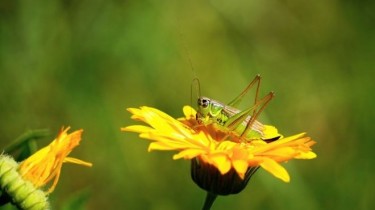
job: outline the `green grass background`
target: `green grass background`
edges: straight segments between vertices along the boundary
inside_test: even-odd
[[[120,132],[120,127],[134,124],[125,108],[145,105],[158,108],[176,117],[182,116],[181,106],[191,103],[190,84],[195,75],[200,80],[202,94],[226,102],[236,96],[259,72],[262,76],[261,95],[273,90],[277,95],[260,118],[263,122],[274,125],[286,136],[305,131],[318,143],[313,147],[318,156],[315,160],[304,161],[294,160],[284,164],[291,174],[291,184],[283,183],[261,169],[256,173],[245,190],[237,195],[217,198],[212,210],[229,209],[373,209],[375,189],[374,173],[375,65],[375,28],[374,1],[347,1],[324,0],[308,1],[288,0],[182,1],[162,0],[126,1],[82,0],[0,1],[0,149],[28,129],[48,128],[54,135],[38,142],[40,146],[45,146],[63,125],[77,129],[84,128],[83,142],[71,155],[92,162],[95,166],[88,168],[65,164],[57,189],[50,196],[54,209],[63,209],[69,200],[83,194],[87,198],[86,209],[148,209],[152,210],[201,209],[205,193],[190,180],[189,162],[184,160],[172,161],[172,152],[147,152],[148,141],[138,138],[136,134]],[[252,96],[243,101],[242,109],[252,104]]]

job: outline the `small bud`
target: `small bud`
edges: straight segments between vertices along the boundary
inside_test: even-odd
[[[10,199],[9,202],[11,202],[19,208],[27,210],[44,210],[49,209],[49,204],[45,193],[41,190],[35,187],[32,183],[28,181],[23,179],[17,170],[18,168],[18,163],[8,156],[4,155],[0,155],[0,187],[2,192],[8,195]]]

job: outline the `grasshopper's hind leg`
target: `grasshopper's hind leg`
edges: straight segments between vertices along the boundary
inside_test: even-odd
[[[257,102],[258,98],[259,87],[260,87],[261,76],[258,74],[247,86],[240,94],[227,104],[230,106],[235,107],[236,107],[241,103],[242,99],[255,84],[256,84],[256,90],[255,95],[254,106]]]
[[[239,127],[239,126],[243,126],[242,124],[250,115],[250,118],[246,124],[246,126],[242,132],[242,133],[238,134],[240,138],[246,138],[247,134],[251,131],[253,125],[260,114],[271,100],[274,96],[274,92],[271,92],[268,94],[263,98],[255,103],[255,105],[236,114],[230,118],[228,120],[225,124],[229,131],[233,131]]]
[[[271,92],[268,94],[253,106],[259,107],[257,106],[260,106],[259,109],[254,109],[253,114],[250,118],[249,122],[246,125],[246,127],[243,132],[242,131],[241,137],[246,137],[249,132],[251,131],[252,127],[252,126],[261,113],[272,99],[273,99],[274,95],[275,95],[274,92]],[[260,105],[257,105],[258,104]]]

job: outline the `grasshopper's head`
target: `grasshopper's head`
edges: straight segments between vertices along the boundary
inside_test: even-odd
[[[209,115],[210,113],[211,99],[210,99],[206,97],[199,97],[197,101],[198,108],[196,116],[196,121],[197,119],[198,123],[204,123],[208,121]]]

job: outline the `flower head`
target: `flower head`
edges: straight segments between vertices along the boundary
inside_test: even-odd
[[[196,111],[192,108],[188,106],[184,106],[185,117],[178,120],[157,109],[144,106],[139,108],[130,108],[127,110],[133,114],[131,118],[135,120],[142,121],[149,125],[134,125],[122,128],[122,131],[129,131],[139,133],[141,138],[149,139],[153,141],[149,146],[148,150],[176,150],[179,152],[173,156],[173,159],[198,159],[198,161],[214,167],[223,175],[233,171],[242,179],[247,179],[246,175],[250,169],[261,167],[276,177],[286,182],[290,181],[289,175],[285,168],[280,165],[280,162],[284,162],[292,159],[311,159],[316,157],[315,153],[311,151],[311,147],[315,142],[313,141],[303,133],[289,137],[279,139],[268,143],[268,142],[261,138],[248,141],[234,141],[232,136],[223,133],[211,126],[199,126],[195,120]],[[275,128],[271,126],[265,126],[265,135],[274,136],[280,136]]]
[[[64,162],[68,162],[91,167],[92,164],[75,158],[67,157],[72,150],[79,144],[83,130],[78,130],[72,133],[68,134],[67,132],[70,128],[61,129],[61,130],[56,139],[52,141],[49,145],[41,149],[21,163],[18,170],[23,178],[29,181],[34,184],[34,186],[38,188],[43,186],[53,180],[52,186],[48,189],[47,193],[52,192],[56,186],[61,172],[62,165]]]

